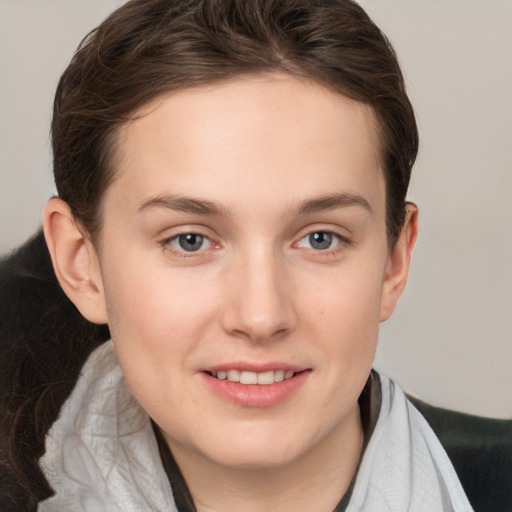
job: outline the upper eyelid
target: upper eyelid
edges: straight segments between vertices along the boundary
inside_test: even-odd
[[[160,239],[160,244],[167,243],[183,235],[192,234],[199,235],[209,240],[211,244],[217,247],[224,245],[221,243],[222,237],[210,228],[201,226],[189,225],[191,226],[178,226],[166,229],[161,231],[175,231],[171,234],[161,234]],[[310,225],[300,229],[292,238],[292,244],[294,245],[304,238],[316,232],[322,232],[329,233],[337,238],[343,243],[351,243],[351,236],[349,230],[341,227],[321,225]]]
[[[305,230],[301,230],[299,235],[294,238],[295,241],[292,244],[292,248],[314,254],[320,257],[321,256],[325,257],[328,255],[333,255],[338,253],[342,254],[347,249],[354,246],[354,242],[351,236],[342,233],[332,227],[314,227],[310,226]],[[337,243],[332,247],[321,250],[310,247],[299,246],[299,243],[305,238],[312,234],[318,232],[323,232],[331,234],[337,238]]]
[[[204,226],[191,224],[192,225],[180,225],[167,227],[164,229],[160,230],[158,237],[162,240],[169,240],[177,237],[181,235],[194,234],[202,236],[211,240],[220,238],[219,237],[216,232],[209,228]]]
[[[198,231],[188,230],[190,231],[181,231],[175,234],[170,235],[163,238],[163,242],[170,242],[177,239],[181,236],[190,235],[195,235],[200,236],[204,239],[206,239],[213,245],[215,245],[215,243],[210,235],[205,234]]]
[[[349,241],[346,238],[339,234],[333,231],[325,230],[314,230],[306,233],[297,240],[297,243],[316,233],[324,233],[332,235],[335,238],[340,242],[338,243],[344,243]]]
[[[198,233],[188,232],[184,232],[186,233],[181,233],[173,236],[168,239],[166,243],[173,245],[174,249],[179,251],[179,252],[183,251],[191,254],[195,252],[199,253],[212,247],[215,247],[215,243],[211,239],[210,237]],[[177,241],[181,236],[185,236],[188,235],[196,235],[201,237],[203,242],[207,240],[209,244],[207,248],[202,248],[196,251],[187,251],[183,248],[179,248],[174,246],[171,242]]]
[[[160,245],[167,245],[181,236],[190,234],[197,235],[209,240],[212,245],[216,245],[217,244],[215,240],[218,237],[212,236],[211,231],[205,228],[196,227],[192,226],[188,227],[176,226],[178,227],[169,228],[162,230],[158,236],[157,243]]]
[[[322,232],[329,233],[338,237],[342,240],[350,241],[351,236],[351,232],[346,228],[339,226],[335,226],[327,224],[321,223],[317,223],[315,224],[306,226],[300,229],[295,236],[295,240],[299,240],[313,233]]]
[[[172,258],[185,260],[191,259],[191,261],[201,261],[205,258],[211,255],[211,250],[219,249],[219,245],[211,239],[211,237],[202,234],[195,231],[187,230],[189,231],[183,231],[163,238],[159,241],[159,245],[163,251],[167,252]],[[202,248],[196,251],[188,251],[182,248],[176,247],[173,242],[179,237],[188,234],[196,234],[201,236],[209,241],[209,246],[205,248]]]

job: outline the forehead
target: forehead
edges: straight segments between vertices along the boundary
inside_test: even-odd
[[[374,113],[370,107],[333,92],[317,84],[286,75],[274,74],[239,78],[213,85],[184,89],[163,95],[142,108],[131,121],[122,126],[117,138],[116,175],[113,189],[122,188],[137,204],[142,198],[164,193],[185,194],[193,193],[202,197],[220,197],[229,201],[256,199],[258,195],[268,194],[269,190],[278,191],[283,200],[301,199],[304,194],[324,194],[328,191],[366,189],[369,201],[382,202],[383,178],[380,168],[378,128]]]

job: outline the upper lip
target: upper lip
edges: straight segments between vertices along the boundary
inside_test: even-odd
[[[237,361],[235,362],[230,362],[213,365],[203,369],[202,371],[209,372],[213,372],[233,370],[248,371],[256,373],[260,373],[277,370],[292,371],[296,373],[309,369],[307,367],[294,364],[276,361],[261,363]]]

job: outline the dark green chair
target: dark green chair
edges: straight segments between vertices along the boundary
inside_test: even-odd
[[[432,406],[416,398],[409,396],[410,400],[423,415],[442,443],[457,473],[468,498],[476,512],[512,512],[512,420],[503,420],[476,416]]]

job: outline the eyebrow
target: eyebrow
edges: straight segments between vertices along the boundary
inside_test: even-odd
[[[228,210],[211,201],[199,198],[195,198],[183,196],[164,195],[151,197],[143,201],[137,211],[142,211],[154,208],[161,208],[188,213],[204,215],[229,216]]]
[[[368,201],[360,195],[348,193],[334,193],[305,200],[300,202],[296,209],[296,214],[307,214],[322,211],[354,206],[358,206],[362,207],[371,213],[374,213]]]
[[[138,209],[140,211],[156,208],[160,208],[187,213],[206,215],[229,217],[230,213],[228,209],[212,201],[199,198],[195,198],[184,196],[162,195],[148,198],[143,201]],[[334,193],[304,200],[300,202],[294,210],[295,214],[301,215],[347,207],[356,206],[362,207],[371,213],[374,213],[368,201],[360,195],[348,193]]]

